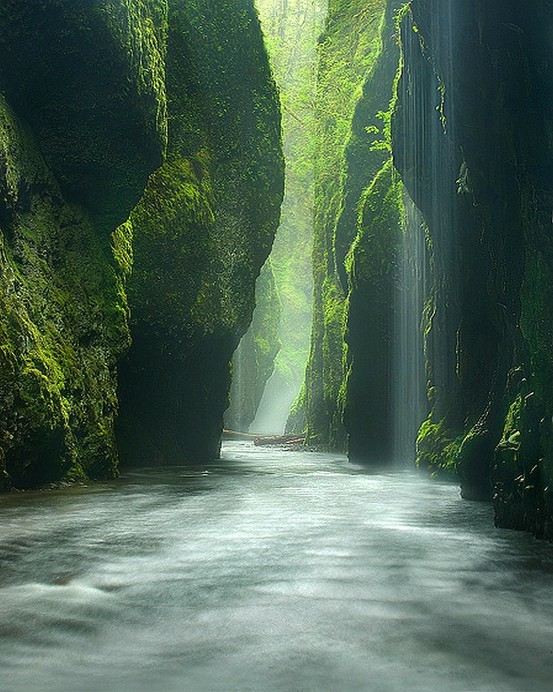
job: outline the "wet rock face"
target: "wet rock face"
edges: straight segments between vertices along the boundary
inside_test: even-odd
[[[427,350],[433,409],[419,436],[420,463],[452,470],[460,476],[465,497],[479,499],[494,498],[497,524],[530,530],[552,538],[549,482],[551,470],[552,349],[551,218],[553,148],[551,138],[553,83],[546,67],[552,27],[551,3],[484,3],[415,1],[402,26],[405,62],[395,119],[394,159],[414,200],[428,222],[432,250],[433,284],[428,301]],[[404,147],[411,137],[413,148]]]
[[[314,267],[314,316],[310,355],[303,392],[291,416],[289,428],[297,432],[305,430],[309,441],[329,447],[346,447],[351,461],[389,466],[395,453],[395,421],[393,384],[398,294],[406,288],[400,285],[398,256],[404,232],[403,184],[392,163],[389,121],[400,57],[396,28],[396,14],[405,3],[394,1],[365,4],[337,2],[330,2],[327,24],[320,46],[319,93],[322,100],[318,115],[319,121],[316,180]]]
[[[256,304],[251,325],[234,353],[232,365],[232,384],[230,394],[230,407],[225,411],[224,422],[225,428],[233,431],[248,432],[258,410],[266,385],[275,369],[275,359],[281,347],[279,336],[279,325],[281,317],[281,300],[276,288],[272,266],[270,260],[262,267],[256,290]]]
[[[398,43],[395,34],[395,15],[401,3],[388,2],[383,16],[380,39],[381,45],[364,85],[352,122],[352,131],[346,151],[346,170],[343,207],[337,222],[334,247],[337,265],[347,293],[345,341],[347,345],[347,370],[344,387],[343,418],[348,437],[348,456],[354,462],[385,466],[393,462],[394,434],[392,380],[398,252],[401,241],[403,216],[402,183],[393,166],[382,113],[389,111],[400,58]]]
[[[255,280],[271,246],[282,196],[282,166],[278,101],[253,3],[212,3],[200,11],[192,1],[167,4],[164,0],[16,1],[0,0],[0,85],[4,95],[0,100],[0,489],[35,486],[55,481],[115,476],[120,458],[113,428],[119,409],[117,379],[120,362],[130,345],[129,306],[133,312],[134,348],[121,376],[125,398],[120,443],[124,456],[132,463],[214,458],[218,451],[221,423],[228,393],[230,357],[251,318]],[[135,448],[126,445],[125,425],[137,431]],[[128,223],[129,213],[139,202],[147,185],[146,196]],[[166,112],[166,90],[170,97],[170,120]],[[129,302],[126,279],[133,273]]]
[[[309,442],[329,448],[344,449],[346,445],[346,431],[343,424],[343,408],[346,367],[344,329],[347,313],[348,276],[346,258],[357,234],[357,215],[362,193],[367,188],[387,157],[382,151],[371,151],[371,147],[381,136],[382,123],[376,114],[379,109],[387,110],[391,94],[391,83],[381,88],[382,69],[376,65],[382,52],[383,25],[389,8],[386,0],[379,0],[368,7],[365,1],[330,0],[324,33],[320,40],[319,51],[315,181],[313,271],[314,282],[313,317],[310,353],[303,390],[295,406],[287,428],[297,433],[305,431]],[[360,431],[367,419],[362,409],[356,411],[357,401],[351,407],[347,425]],[[375,91],[370,90],[369,77],[375,70]]]
[[[252,0],[241,0],[237,4],[170,2],[167,62],[167,81],[170,122],[167,161],[151,178],[143,200],[131,217],[135,241],[135,270],[129,287],[132,315],[133,346],[121,372],[120,448],[125,464],[177,464],[210,460],[217,455],[224,410],[228,407],[229,362],[253,315],[255,281],[269,252],[278,224],[283,191],[283,164],[280,145],[280,118],[277,91],[271,76],[258,20]]]
[[[113,476],[116,472],[117,454],[113,427],[117,411],[116,364],[129,344],[128,311],[123,285],[132,257],[128,229],[114,230],[140,198],[147,176],[161,160],[164,142],[162,41],[163,19],[157,6],[139,3],[0,2],[0,70],[3,93],[0,103],[0,488],[27,487],[64,479]]]
[[[19,2],[12,0],[1,0],[0,7],[2,37],[0,41],[1,87],[14,109],[30,126],[45,160],[66,196],[86,208],[93,216],[96,224],[108,233],[125,220],[143,191],[149,172],[161,164],[166,130],[164,77],[164,43],[166,9],[164,0],[93,0],[89,2],[58,0]]]

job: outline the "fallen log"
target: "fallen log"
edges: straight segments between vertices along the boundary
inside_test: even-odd
[[[255,446],[276,446],[283,445],[304,444],[305,440],[305,437],[300,437],[296,434],[292,435],[288,434],[289,435],[282,435],[262,437],[257,437],[254,441]]]
[[[250,441],[259,446],[270,446],[289,445],[304,444],[306,437],[295,434],[264,436],[225,429],[223,432],[223,439],[227,440]]]

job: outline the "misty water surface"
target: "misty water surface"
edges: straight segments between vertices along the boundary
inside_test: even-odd
[[[491,528],[490,507],[462,502],[455,486],[429,482],[408,474],[372,475],[336,456],[263,449],[235,442],[227,445],[223,460],[211,466],[128,473],[117,482],[42,494],[32,493],[0,498],[0,689],[5,690],[92,690],[343,691],[449,690],[546,691],[553,687],[553,548],[521,534]]]

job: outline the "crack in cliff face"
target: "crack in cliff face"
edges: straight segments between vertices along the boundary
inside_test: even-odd
[[[256,296],[257,302],[252,323],[235,354],[231,404],[225,415],[226,425],[235,430],[281,434],[285,428],[290,408],[302,386],[309,349],[312,295],[312,255],[315,125],[317,116],[314,103],[316,95],[317,44],[327,10],[327,0],[292,0],[276,3],[271,0],[255,0],[282,104],[283,148],[286,159],[285,194],[282,206],[281,221],[269,259],[257,284]]]

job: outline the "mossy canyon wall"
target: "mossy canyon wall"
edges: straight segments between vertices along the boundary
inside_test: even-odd
[[[0,1],[0,306],[0,489],[23,488],[61,481],[115,476],[121,459],[131,464],[179,463],[216,456],[228,388],[229,359],[252,316],[255,280],[269,252],[278,222],[283,183],[279,106],[253,2],[139,0],[135,2],[100,0],[84,3],[62,0],[20,2]]]
[[[229,389],[231,357],[252,319],[255,283],[272,246],[284,194],[279,101],[253,0],[92,0],[84,4],[66,0],[0,1],[0,489],[33,487],[59,481],[113,477],[121,465],[179,464],[216,458]],[[352,461],[387,466],[399,459],[460,483],[465,498],[494,501],[496,523],[553,539],[553,245],[553,82],[550,68],[553,0],[411,0],[330,0],[325,27],[319,42],[317,87],[309,147],[309,201],[313,198],[313,329],[305,382],[287,426],[326,448],[347,449]],[[267,265],[260,294],[264,317],[254,324],[249,345],[260,383],[269,377],[278,346],[277,298]],[[245,400],[238,425],[246,427],[259,401],[262,388],[252,388]]]
[[[397,437],[406,432],[404,418],[415,407],[420,421],[428,414],[417,434],[411,424],[412,458],[433,474],[459,480],[465,498],[494,501],[496,523],[553,538],[552,474],[553,339],[551,237],[553,200],[552,83],[549,67],[553,14],[553,3],[432,1],[342,3],[333,1],[321,43],[319,76],[320,126],[315,214],[315,318],[305,388],[291,419],[291,425],[306,429],[309,440],[349,450],[350,459],[374,465],[396,461]],[[426,396],[406,392],[401,371],[414,369],[413,359],[397,346],[406,305],[410,306],[416,356],[426,367],[411,377],[426,379]],[[424,248],[409,274],[416,277],[425,304],[406,303],[405,257],[407,242]],[[333,70],[340,73],[340,79],[328,79]]]
[[[371,144],[380,138],[377,134],[382,123],[376,115],[389,106],[396,65],[389,83],[372,91],[370,83],[390,37],[382,30],[386,19],[393,11],[384,0],[345,2],[341,0],[330,0],[325,28],[319,42],[319,57],[316,121],[313,275],[314,281],[313,322],[310,354],[303,390],[291,414],[289,428],[299,432],[304,427],[309,442],[340,449],[345,443],[345,431],[342,421],[343,391],[346,368],[344,332],[348,287],[345,257],[356,235],[356,211],[361,192],[367,188],[386,157],[384,152],[371,150]]]
[[[551,279],[553,83],[548,65],[553,25],[552,2],[451,2],[414,1],[402,24],[405,67],[397,94],[395,160],[409,190],[427,222],[433,272],[426,313],[426,343],[431,412],[418,437],[419,463],[436,471],[452,472],[461,479],[463,494],[470,499],[493,499],[498,525],[528,530],[553,539],[551,481],[552,463],[553,285]]]

